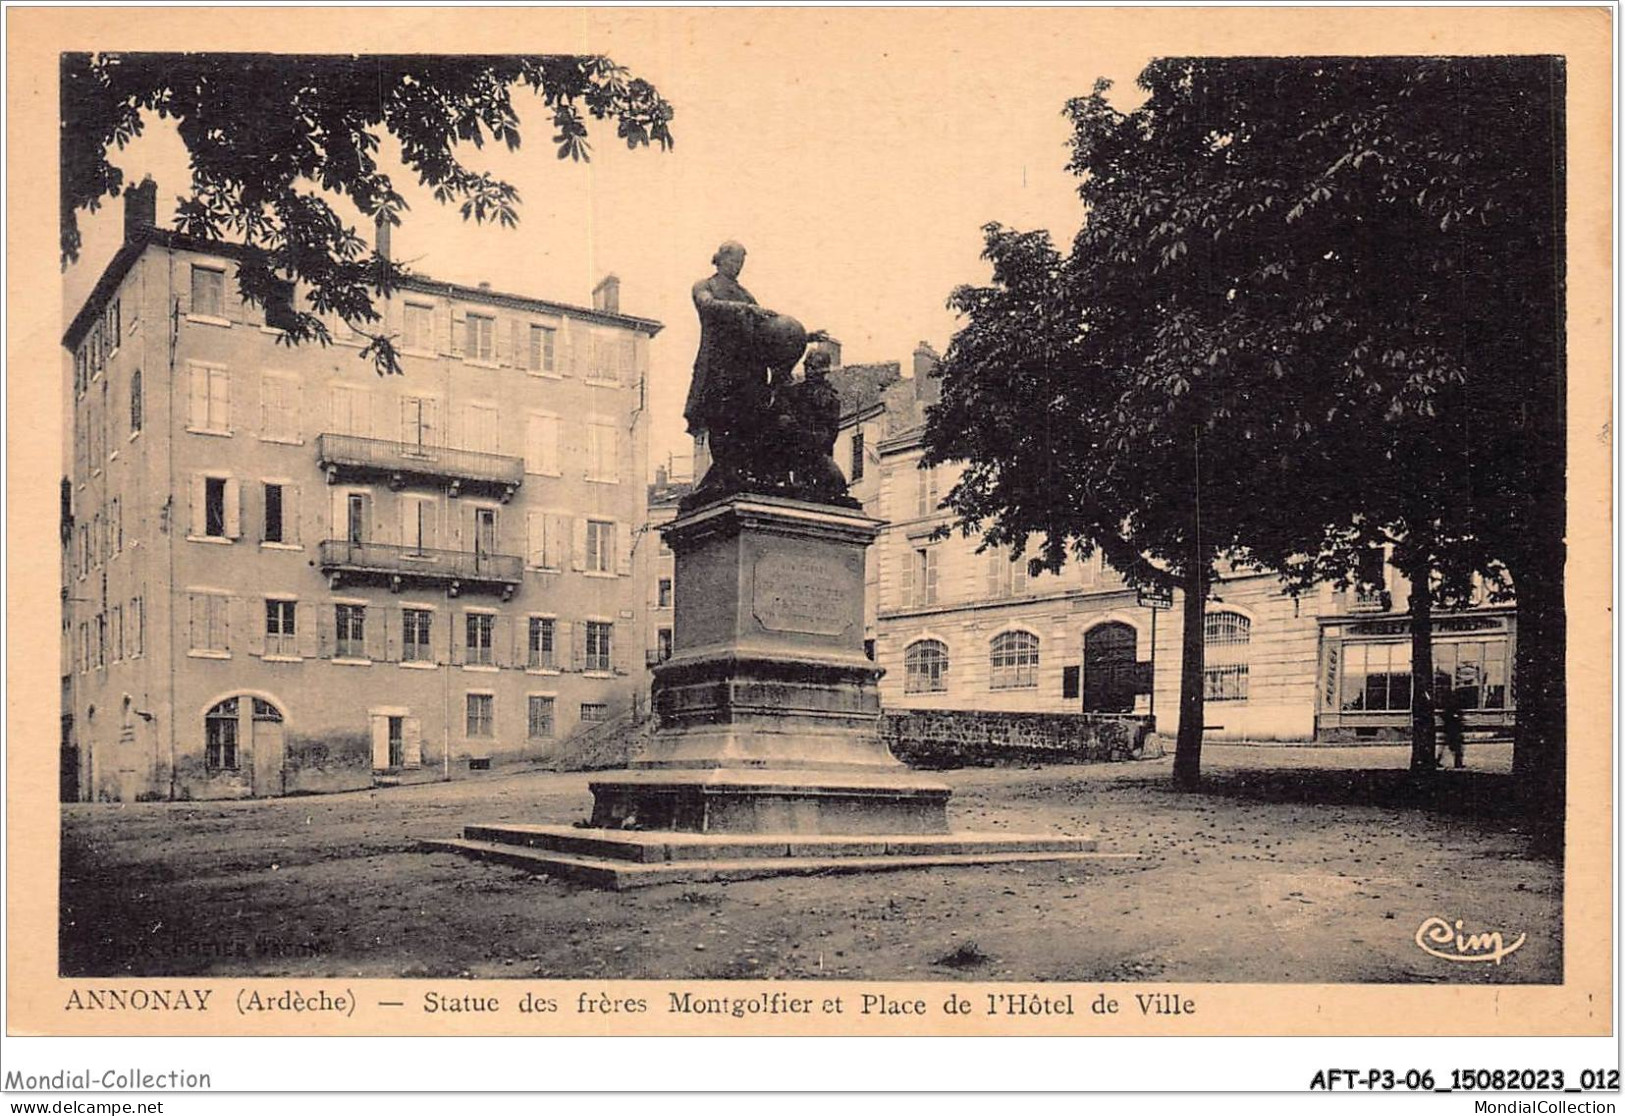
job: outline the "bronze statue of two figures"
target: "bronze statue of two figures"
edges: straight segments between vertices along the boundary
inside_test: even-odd
[[[841,403],[836,389],[828,382],[829,354],[818,349],[807,355],[803,380],[794,380],[793,369],[806,352],[810,336],[798,320],[761,307],[737,280],[744,264],[745,248],[729,241],[712,258],[717,272],[692,288],[701,327],[701,339],[684,414],[691,435],[705,434],[712,463],[697,489],[680,503],[685,511],[740,493],[772,495],[853,508],[861,505],[847,493],[847,482],[832,456],[840,420]]]

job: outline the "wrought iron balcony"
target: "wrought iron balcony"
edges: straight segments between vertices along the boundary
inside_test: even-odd
[[[393,592],[399,591],[404,582],[442,584],[453,598],[464,590],[500,592],[507,600],[522,581],[523,559],[514,555],[433,549],[376,543],[358,543],[345,540],[325,540],[320,543],[320,567],[334,589],[347,581],[387,579]]]
[[[1350,596],[1349,611],[1353,613],[1380,613],[1388,611],[1393,606],[1390,592],[1384,588],[1367,585],[1358,585]]]
[[[520,457],[450,447],[434,446],[328,432],[316,438],[318,464],[326,471],[329,484],[336,482],[341,475],[386,475],[394,488],[401,488],[410,478],[450,484],[451,495],[458,495],[464,483],[498,488],[505,503],[524,480],[524,463]]]

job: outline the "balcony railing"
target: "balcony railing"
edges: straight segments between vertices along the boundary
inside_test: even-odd
[[[342,472],[386,474],[396,488],[402,486],[408,477],[450,482],[453,495],[457,495],[462,484],[473,483],[499,488],[505,502],[524,480],[524,460],[518,457],[457,448],[425,445],[337,433],[322,433],[316,440],[318,463],[327,472],[329,483],[334,483]]]
[[[523,562],[520,556],[492,553],[443,550],[376,543],[358,543],[345,540],[323,540],[320,545],[320,565],[332,588],[337,588],[347,579],[387,578],[393,590],[398,591],[405,580],[444,584],[451,596],[456,596],[464,589],[497,589],[506,600],[522,581]]]
[[[1387,589],[1367,585],[1360,585],[1355,588],[1350,598],[1349,611],[1356,613],[1379,613],[1388,611],[1391,607],[1392,597]]]

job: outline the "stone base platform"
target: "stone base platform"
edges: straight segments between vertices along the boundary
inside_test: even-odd
[[[468,825],[461,839],[425,839],[419,843],[423,851],[449,851],[616,891],[663,883],[737,880],[773,876],[1037,862],[1095,861],[1115,864],[1138,859],[1131,854],[1099,854],[1096,840],[1090,837],[975,833],[949,835],[861,836],[731,834],[599,829],[552,825]]]

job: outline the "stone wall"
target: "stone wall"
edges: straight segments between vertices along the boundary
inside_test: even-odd
[[[1142,718],[1073,714],[992,712],[956,710],[910,710],[884,713],[881,723],[882,737],[899,760],[918,768],[943,768],[1021,763],[1073,763],[1106,762],[1143,757],[1150,732],[1148,720]]]

